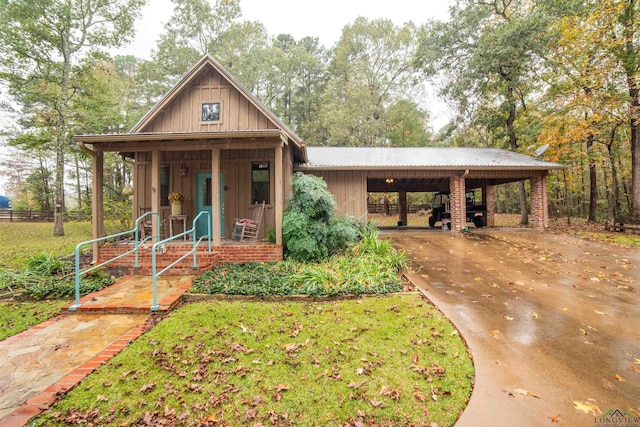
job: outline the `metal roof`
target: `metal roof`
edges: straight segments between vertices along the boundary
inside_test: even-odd
[[[398,147],[313,147],[307,146],[308,162],[296,168],[301,170],[310,169],[419,169],[425,168],[438,169],[519,169],[542,170],[562,169],[566,167],[556,163],[547,162],[525,155],[501,149],[487,148],[451,148],[429,147],[410,148]]]

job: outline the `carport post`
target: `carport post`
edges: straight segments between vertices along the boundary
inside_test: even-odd
[[[495,226],[495,186],[487,184],[484,180],[482,190],[482,203],[486,208],[486,225],[490,227]]]
[[[537,229],[548,229],[548,206],[546,190],[546,178],[545,176],[546,172],[542,172],[538,175],[532,176],[530,180],[531,194],[531,227]]]
[[[409,225],[406,223],[408,222],[407,217],[407,198],[406,191],[400,189],[399,194],[399,201],[400,225],[405,226]]]
[[[464,175],[450,177],[450,204],[451,226],[452,231],[460,231],[463,229],[466,222],[466,210],[465,187],[465,177],[468,171],[463,174]]]

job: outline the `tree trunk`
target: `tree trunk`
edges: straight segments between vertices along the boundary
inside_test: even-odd
[[[593,152],[594,136],[590,133],[587,138],[587,142],[586,142],[589,166],[589,203],[588,222],[592,223],[596,223],[597,199],[598,195],[597,192],[597,174],[595,160],[593,157]]]
[[[64,147],[61,141],[57,141],[56,154],[55,182],[54,187],[55,192],[54,197],[54,236],[64,236],[64,220],[63,216],[64,210]],[[59,134],[57,138],[60,138]]]
[[[509,115],[506,122],[507,131],[509,138],[510,148],[515,152],[518,148],[517,138],[514,126],[516,115],[516,104],[514,96],[514,90],[509,83],[508,85],[507,92],[507,99],[509,110]],[[519,196],[519,200],[521,215],[520,225],[528,225],[528,213],[526,195],[525,185],[524,181],[518,182]]]
[[[77,204],[77,209],[82,209],[82,189],[80,175],[79,155],[76,153],[74,157],[75,157],[76,179]]]
[[[618,168],[616,168],[616,159],[615,154],[613,151],[613,143],[607,145],[607,150],[609,154],[609,161],[611,164],[611,187],[613,187],[613,216],[614,222],[618,220],[620,216],[620,185],[618,182]]]
[[[571,225],[571,206],[569,192],[567,179],[566,174],[566,170],[563,170],[564,185],[565,197],[565,206],[567,218],[567,225]]]
[[[630,212],[632,217],[640,220],[640,102],[639,98],[640,88],[640,77],[638,77],[639,60],[637,59],[639,52],[635,49],[636,29],[637,25],[636,20],[636,0],[626,0],[626,6],[623,17],[624,32],[626,56],[624,63],[630,100],[629,124],[631,133],[631,139],[630,143],[631,147],[631,203]]]

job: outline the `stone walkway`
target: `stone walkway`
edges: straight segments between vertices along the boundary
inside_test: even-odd
[[[49,408],[58,397],[75,387],[82,379],[119,352],[144,332],[144,325],[151,314],[151,278],[143,276],[130,276],[105,289],[82,298],[80,308],[75,314],[65,310],[63,314],[0,342],[0,425],[4,427],[24,426],[30,419]],[[160,312],[166,312],[178,303],[182,294],[191,287],[193,276],[175,276],[158,279],[157,289]]]

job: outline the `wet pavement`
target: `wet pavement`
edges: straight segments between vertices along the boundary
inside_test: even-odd
[[[471,400],[456,426],[533,426],[546,425],[595,426],[594,415],[614,409],[625,410],[640,417],[640,250],[605,243],[591,242],[576,237],[526,230],[472,230],[469,234],[436,231],[384,233],[399,247],[405,249],[412,264],[409,276],[458,328],[470,347],[476,370],[476,382]]]
[[[146,322],[151,314],[152,296],[151,278],[147,276],[129,276],[102,290],[82,298],[80,309],[74,313],[63,309],[63,314],[0,342],[0,426],[23,426],[32,418],[48,408],[58,397],[74,387],[87,375],[119,352],[144,332]],[[167,311],[177,304],[183,293],[191,287],[193,276],[167,276],[158,279],[157,290],[158,311]]]

